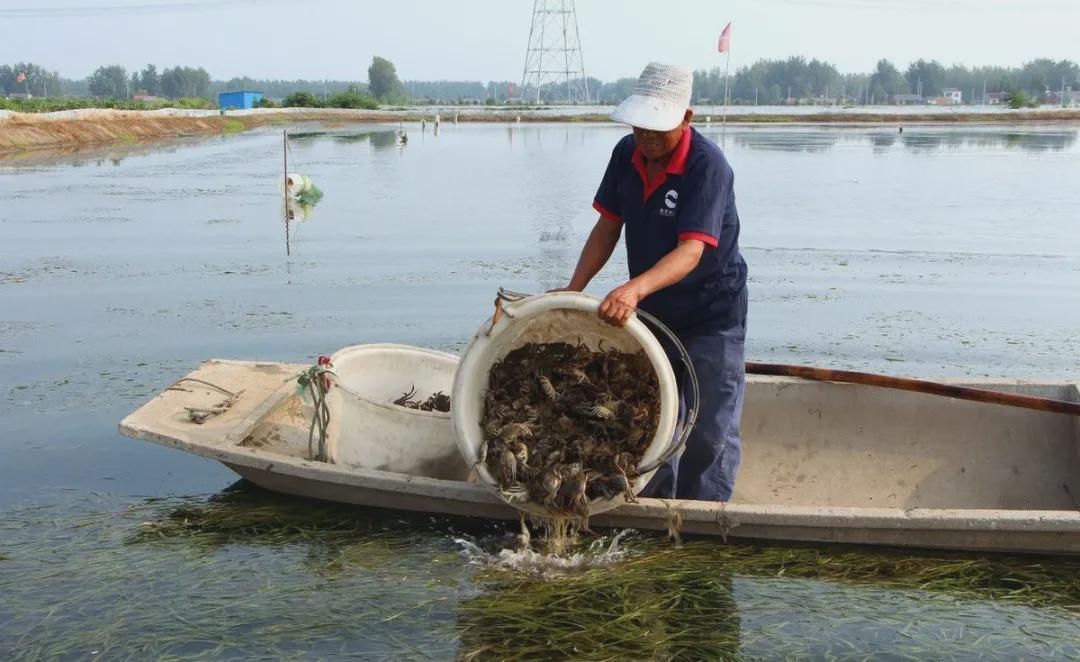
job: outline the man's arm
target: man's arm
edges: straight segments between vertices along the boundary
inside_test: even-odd
[[[653,293],[680,281],[693,271],[698,264],[706,246],[702,240],[688,238],[680,241],[676,248],[667,254],[650,269],[610,292],[601,304],[599,311],[600,317],[610,324],[621,327],[625,325],[630,315],[636,308],[641,300]]]
[[[621,235],[622,224],[618,221],[600,216],[583,248],[573,275],[569,284],[565,289],[571,291],[582,291],[608,261]]]

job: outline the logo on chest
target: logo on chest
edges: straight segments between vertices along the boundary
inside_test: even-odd
[[[678,196],[678,190],[670,189],[665,194],[663,200],[663,206],[658,210],[660,215],[670,217],[674,217],[677,204]]]

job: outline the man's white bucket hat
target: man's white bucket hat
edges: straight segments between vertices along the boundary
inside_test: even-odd
[[[613,120],[636,127],[658,131],[668,131],[677,127],[682,121],[686,111],[690,105],[693,80],[692,72],[688,69],[676,66],[650,62],[642,72],[631,95],[621,102],[613,111],[610,116]]]

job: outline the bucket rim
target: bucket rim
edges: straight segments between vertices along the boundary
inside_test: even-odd
[[[551,516],[550,510],[538,504],[509,500],[498,488],[498,482],[485,463],[479,462],[478,444],[485,443],[484,433],[468,408],[470,398],[463,398],[462,394],[477,389],[469,372],[482,372],[483,362],[488,360],[487,371],[495,364],[488,355],[499,351],[493,348],[498,337],[524,323],[549,312],[567,310],[596,314],[602,299],[583,292],[560,291],[524,296],[503,305],[503,313],[495,322],[490,318],[482,324],[462,356],[452,392],[451,413],[459,446],[466,463],[473,466],[478,480],[490,489],[500,500],[528,513],[541,516]],[[647,356],[659,382],[662,410],[657,430],[639,466],[646,465],[663,454],[665,446],[676,433],[679,420],[679,390],[672,365],[658,338],[635,311],[619,330],[628,334]],[[621,495],[610,498],[594,498],[589,503],[593,514],[600,513],[625,503]],[[635,477],[635,492],[640,491],[655,472],[654,468]]]
[[[455,365],[455,374],[460,363],[460,357],[454,354],[432,349],[397,343],[371,343],[343,347],[330,356],[331,367],[339,359],[347,355],[370,354],[389,350],[409,354],[422,354],[453,361]],[[332,369],[329,373],[335,386],[355,399],[392,411],[439,419],[451,419],[451,412],[425,411],[396,405],[391,402],[383,402],[358,393],[341,382]]]

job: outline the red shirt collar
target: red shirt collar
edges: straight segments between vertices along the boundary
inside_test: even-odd
[[[681,175],[685,174],[686,163],[690,149],[692,135],[692,128],[688,126],[681,136],[672,153],[665,170],[666,174],[672,174]],[[639,172],[644,173],[645,169],[644,158],[639,146],[635,145],[634,151],[632,155],[632,162]]]

